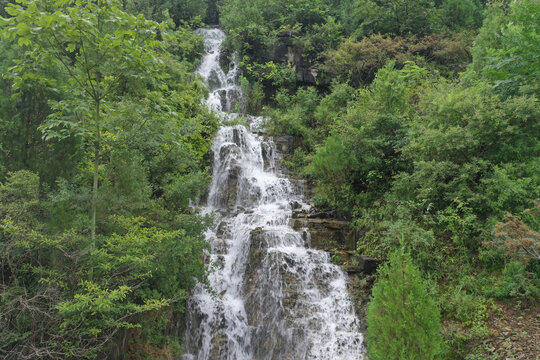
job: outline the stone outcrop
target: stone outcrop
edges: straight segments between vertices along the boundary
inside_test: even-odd
[[[325,217],[325,213],[310,213],[303,210],[294,210],[290,225],[297,231],[307,231],[309,234],[309,246],[326,251],[341,250],[345,250],[354,251],[356,247],[356,232],[348,227],[348,222]]]
[[[312,85],[318,85],[322,80],[319,75],[319,71],[313,66],[310,61],[303,56],[303,45],[294,42],[294,34],[290,33],[284,33],[279,36],[274,44],[270,47],[268,56],[269,60],[279,63],[286,64],[290,64],[296,72],[297,80],[301,83]]]
[[[358,239],[358,233],[352,229],[347,221],[340,220],[333,218],[331,213],[314,211],[308,211],[301,209],[295,209],[293,204],[293,216],[290,221],[290,226],[296,230],[302,232],[307,246],[317,249],[326,251],[331,253],[339,258],[339,262],[344,270],[350,274],[364,273],[365,274],[374,274],[382,261],[371,257],[357,255],[355,252]]]
[[[289,135],[284,135],[273,138],[275,144],[278,152],[284,155],[290,155],[294,154],[295,149],[301,146],[301,139],[297,137]]]

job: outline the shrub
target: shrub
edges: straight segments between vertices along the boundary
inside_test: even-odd
[[[511,214],[507,214],[495,227],[494,240],[494,244],[488,244],[496,247],[501,251],[505,252],[507,256],[526,264],[532,261],[540,261],[540,233],[538,229],[540,221],[540,201],[537,201],[534,208],[525,210],[522,215],[533,226],[530,226],[519,218]]]
[[[406,254],[401,249],[390,255],[390,263],[380,269],[380,277],[373,289],[373,297],[367,311],[367,325],[368,353],[371,360],[407,360],[436,359],[442,350],[440,314],[434,300],[427,291],[426,284],[420,272],[412,262],[410,255]]]

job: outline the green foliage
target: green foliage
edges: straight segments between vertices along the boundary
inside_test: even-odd
[[[456,33],[433,34],[425,37],[392,37],[375,34],[363,38],[359,41],[349,39],[343,42],[334,50],[327,52],[323,69],[331,76],[348,82],[355,87],[368,85],[372,82],[377,71],[391,61],[395,61],[398,67],[402,67],[408,61],[414,61],[420,65],[436,69],[446,76],[453,77],[458,72],[464,70],[471,59],[469,51],[473,38],[472,33],[467,31]]]
[[[345,146],[339,137],[335,136],[331,136],[326,139],[324,146],[318,150],[313,159],[309,173],[313,176],[317,178],[319,182],[318,189],[320,196],[319,200],[334,206],[338,206],[346,210],[350,210],[355,203],[354,194],[351,190],[350,180],[358,166],[355,159]]]
[[[501,30],[500,47],[487,49],[490,57],[488,65],[484,70],[485,75],[497,92],[505,96],[520,94],[529,94],[540,95],[540,63],[538,59],[538,50],[540,46],[540,4],[533,0],[526,0],[511,3],[509,16]]]
[[[483,278],[482,285],[485,290],[485,295],[500,299],[520,299],[536,301],[540,296],[540,282],[538,268],[532,271],[525,265],[517,261],[510,261],[505,265],[501,274],[495,278],[492,276]]]
[[[132,13],[139,14],[143,14],[147,19],[151,19],[157,21],[163,21],[170,15],[177,25],[185,21],[190,21],[197,17],[201,19],[205,18],[207,14],[208,4],[208,0],[122,0],[125,9]]]
[[[43,71],[44,64],[52,62],[63,68],[67,72],[68,82],[63,85],[69,87],[74,97],[52,103],[53,112],[46,123],[41,126],[46,139],[64,139],[71,135],[82,138],[94,145],[94,168],[91,237],[95,241],[100,156],[101,150],[101,136],[106,123],[103,110],[111,106],[113,98],[126,83],[135,82],[142,84],[152,82],[157,85],[165,77],[154,54],[161,49],[161,43],[155,40],[157,24],[149,22],[142,16],[136,17],[120,10],[120,3],[116,1],[87,2],[83,7],[79,1],[74,1],[48,4],[31,0],[26,0],[17,5],[10,5],[5,10],[12,16],[4,22],[4,36],[20,46],[31,46],[35,51],[25,53],[26,60],[10,70],[14,83],[14,88],[19,89],[30,74],[40,83],[52,86],[56,79],[49,79]]]
[[[121,329],[145,327],[148,318],[165,320],[169,311],[182,311],[187,292],[197,280],[204,281],[205,275],[203,252],[207,247],[203,234],[205,226],[203,220],[187,215],[179,219],[182,225],[173,230],[159,228],[143,218],[114,217],[113,221],[116,232],[106,237],[101,237],[95,249],[89,248],[85,237],[71,231],[50,235],[38,231],[46,226],[39,219],[49,215],[40,200],[38,190],[39,180],[35,174],[23,171],[12,174],[7,182],[0,186],[0,226],[2,286],[0,316],[5,326],[5,332],[0,333],[0,354],[12,358],[23,356],[29,352],[56,353],[60,356],[81,359],[91,359],[99,357]],[[24,210],[26,216],[11,217]]]
[[[450,359],[469,358],[471,355],[467,345],[470,341],[480,341],[486,339],[489,335],[489,330],[487,326],[487,320],[492,309],[491,302],[482,297],[468,293],[458,286],[457,288],[450,289],[448,293],[443,295],[439,301],[443,316],[451,320],[443,332],[448,347],[445,357]]]
[[[424,70],[409,62],[402,70],[395,69],[391,63],[379,71],[369,91],[360,92],[355,103],[350,105],[347,112],[333,128],[336,139],[331,142],[326,141],[325,146],[318,149],[310,166],[310,173],[317,178],[318,196],[333,206],[349,211],[356,205],[368,206],[387,190],[393,176],[409,166],[406,160],[400,160],[401,149],[405,143],[405,136],[408,125],[406,109],[418,87],[418,83],[425,75]],[[346,163],[336,165],[336,154],[347,154],[341,160]],[[325,164],[336,167],[338,171],[330,171]],[[343,175],[337,176],[337,172],[342,171],[340,166],[346,169]],[[340,143],[341,149],[337,151],[336,140]],[[340,189],[337,193],[334,189]]]
[[[403,152],[414,161],[415,171],[411,174],[401,174],[396,186],[396,192],[411,194],[424,205],[423,210],[427,209],[442,210],[457,198],[468,203],[482,216],[495,213],[499,216],[505,210],[509,210],[515,207],[522,210],[524,205],[519,199],[526,199],[518,194],[527,191],[529,199],[536,197],[537,187],[533,170],[535,166],[518,167],[520,172],[512,171],[511,179],[502,180],[503,173],[499,167],[493,171],[493,166],[498,165],[512,169],[511,162],[527,163],[529,156],[537,152],[538,142],[529,136],[539,132],[533,120],[538,107],[534,98],[514,100],[503,102],[492,96],[482,88],[459,89],[453,86],[446,86],[426,95],[427,105],[423,112],[424,116],[414,123],[410,133],[409,142]],[[484,196],[492,193],[497,181],[507,181],[505,190],[519,196],[503,196],[497,200],[502,204],[491,203],[494,197]],[[418,188],[412,192],[411,185]],[[517,103],[521,104],[524,108],[517,107]]]
[[[432,1],[428,0],[388,0],[376,1],[367,0],[359,2],[356,13],[362,20],[360,27],[362,34],[369,34],[374,33],[398,35],[412,34],[423,35],[430,34],[439,28],[440,22],[437,9]]]
[[[123,11],[121,1],[24,1],[8,6],[9,17],[0,19],[4,36],[0,44],[0,71],[4,75],[0,81],[0,134],[0,321],[0,357],[8,359],[31,357],[88,359],[101,358],[115,347],[119,336],[140,337],[140,354],[132,354],[133,349],[116,349],[130,356],[144,356],[151,346],[177,348],[178,338],[165,332],[170,320],[183,311],[186,295],[196,282],[205,280],[204,252],[207,245],[202,236],[209,222],[192,214],[189,204],[207,186],[208,176],[205,160],[218,122],[201,103],[206,91],[192,73],[203,50],[202,40],[186,27],[175,28],[165,14],[161,25]],[[98,232],[93,240],[88,229],[92,228],[93,204]]]
[[[429,292],[420,272],[413,263],[409,255],[403,253],[403,250],[398,250],[389,257],[390,262],[379,270],[380,276],[372,290],[372,299],[367,311],[367,326],[368,352],[370,359],[437,359],[443,348],[442,339],[440,335],[441,328],[439,311],[434,300]]]
[[[47,142],[43,141],[42,134],[38,129],[44,119],[50,112],[47,102],[51,99],[57,100],[62,94],[48,89],[37,82],[30,74],[26,74],[27,79],[24,85],[16,91],[12,88],[12,82],[7,73],[17,60],[23,56],[24,49],[2,38],[0,42],[0,74],[5,74],[0,79],[0,142],[0,171],[0,179],[4,179],[7,171],[15,171],[22,168],[31,169],[39,173],[42,180],[49,184],[54,184],[55,176],[71,176],[73,167],[80,157],[79,140],[74,138]],[[49,66],[43,71],[62,82],[63,78],[58,68],[54,66]],[[54,155],[60,152],[73,154],[69,157],[60,158]]]
[[[262,104],[264,97],[263,86],[261,82],[250,83],[246,78],[242,77],[240,80],[240,86],[241,84],[244,99],[245,109],[247,113],[252,114],[258,114],[262,109]]]
[[[506,19],[504,10],[502,6],[496,2],[486,8],[486,15],[482,26],[471,50],[473,57],[473,61],[470,67],[476,73],[481,74],[484,68],[488,63],[489,59],[488,50],[494,48],[500,48],[501,29]]]
[[[39,198],[39,177],[31,171],[22,171],[9,173],[6,182],[0,185],[0,203],[2,206],[0,213],[1,217],[17,219],[22,222],[30,224],[38,214]]]
[[[483,6],[481,0],[448,0],[443,3],[442,11],[443,9],[442,18],[445,25],[450,28],[479,28],[482,22],[482,16]]]
[[[463,358],[471,355],[470,343],[488,338],[486,319],[493,312],[492,299],[534,299],[538,298],[537,221],[530,204],[540,197],[539,157],[540,139],[536,70],[538,6],[536,2],[493,2],[486,6],[487,17],[470,51],[475,31],[463,30],[478,27],[483,4],[472,1],[438,1],[431,28],[421,36],[364,35],[383,25],[385,2],[359,1],[346,5],[363,15],[346,23],[357,28],[352,36],[325,54],[324,73],[333,80],[329,88],[319,88],[319,97],[310,96],[311,101],[303,101],[306,91],[280,90],[274,98],[280,109],[269,111],[271,133],[295,135],[302,146],[286,161],[288,166],[313,180],[316,204],[351,220],[360,237],[357,242],[357,253],[385,259],[397,246],[406,248],[416,265],[436,282],[440,293],[437,298],[447,321],[443,337],[450,348],[438,357]],[[463,77],[458,75],[472,59],[472,63]],[[440,26],[446,33],[430,33]],[[400,34],[395,28],[388,33]]]

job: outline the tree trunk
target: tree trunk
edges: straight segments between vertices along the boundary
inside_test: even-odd
[[[95,104],[96,140],[95,138],[94,161],[94,176],[93,180],[92,203],[92,219],[91,238],[92,242],[91,246],[93,250],[95,245],[96,227],[96,212],[97,208],[98,186],[99,167],[100,145],[100,101],[98,100]]]

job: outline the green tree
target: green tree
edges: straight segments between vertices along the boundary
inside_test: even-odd
[[[431,0],[384,0],[378,1],[366,0],[362,0],[358,6],[356,14],[362,21],[360,27],[364,35],[374,33],[400,35],[411,34],[424,35],[429,34],[437,30],[440,25],[440,21],[438,11]]]
[[[184,21],[189,21],[197,17],[202,20],[206,15],[208,7],[208,0],[121,0],[125,8],[132,13],[137,14],[144,14],[145,17],[156,21],[162,21],[166,19],[168,12],[177,25]]]
[[[418,91],[419,84],[426,74],[426,70],[409,61],[402,70],[395,69],[394,63],[391,62],[377,72],[376,78],[369,89],[361,90],[354,101],[349,103],[347,111],[333,125],[333,133],[316,152],[307,171],[318,180],[316,194],[318,199],[346,212],[350,212],[356,206],[370,206],[375,200],[379,200],[391,186],[394,175],[409,168],[409,162],[401,156],[402,149],[407,141],[407,130],[409,126],[410,110],[409,103]]]
[[[136,17],[121,10],[121,1],[113,0],[83,1],[77,0],[62,1],[52,0],[43,1],[23,0],[16,4],[11,4],[5,9],[12,17],[2,20],[5,37],[27,48],[26,59],[13,68],[12,75],[15,87],[20,87],[29,73],[50,86],[55,86],[55,81],[46,77],[42,70],[46,63],[55,62],[67,72],[69,80],[66,85],[73,95],[71,99],[55,102],[53,106],[54,110],[43,130],[48,138],[62,138],[73,134],[82,137],[91,143],[93,148],[93,188],[91,216],[92,220],[91,231],[92,240],[95,242],[100,160],[103,130],[107,123],[106,115],[112,105],[112,99],[129,83],[137,90],[137,83],[159,82],[165,76],[160,70],[160,62],[154,55],[162,46],[156,39],[157,24],[146,20],[141,16]]]
[[[444,24],[452,29],[460,28],[478,28],[482,23],[482,12],[483,8],[480,0],[448,0],[444,2],[442,9],[443,13]]]
[[[427,286],[420,272],[412,262],[412,258],[401,249],[390,255],[388,264],[378,271],[380,276],[372,290],[372,299],[367,311],[367,327],[368,353],[371,360],[431,360],[439,358],[443,345],[440,335],[441,328],[439,311],[434,300],[427,290]]]
[[[484,72],[488,79],[492,82],[495,89],[504,96],[514,95],[522,93],[540,96],[540,61],[538,53],[540,48],[540,3],[535,0],[514,1],[510,6],[510,13],[501,31],[501,47],[487,49],[490,57],[487,68],[484,68]]]
[[[103,358],[107,349],[114,346],[113,338],[123,330],[137,328],[150,329],[157,333],[153,341],[161,342],[165,336],[162,328],[171,312],[181,312],[188,293],[197,280],[204,281],[205,271],[203,252],[208,247],[203,234],[205,224],[199,219],[185,215],[180,218],[182,225],[174,231],[155,226],[149,219],[114,217],[115,233],[103,239],[93,251],[84,250],[87,241],[85,237],[72,230],[61,233],[48,233],[44,220],[51,216],[44,201],[39,197],[39,176],[27,170],[9,174],[5,183],[0,183],[0,296],[0,358],[11,360],[26,358],[90,359]],[[88,273],[93,273],[92,280],[88,280]],[[153,321],[161,325],[157,328]]]

